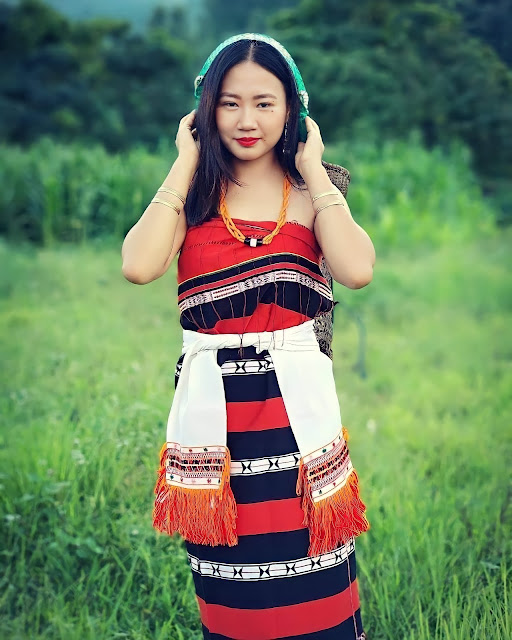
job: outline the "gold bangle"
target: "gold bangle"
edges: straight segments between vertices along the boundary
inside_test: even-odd
[[[179,215],[180,215],[180,208],[174,204],[160,199],[155,197],[150,201],[153,202],[163,204],[171,208]]]
[[[337,191],[329,191],[317,195],[312,198],[312,202],[314,202],[318,199],[328,195],[339,195],[339,192]]]
[[[328,204],[321,207],[314,211],[316,212],[315,219],[319,212],[329,207],[336,205],[340,205],[344,207],[344,205],[343,201],[339,200],[340,201],[333,202]]]
[[[184,205],[185,203],[185,198],[176,191],[173,189],[166,187],[161,187],[156,191],[161,191],[169,193],[174,195],[179,198]]]

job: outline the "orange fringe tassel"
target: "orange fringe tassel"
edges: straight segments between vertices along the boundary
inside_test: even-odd
[[[309,527],[310,541],[308,556],[316,556],[331,551],[342,544],[346,543],[352,538],[368,530],[370,526],[365,516],[366,507],[359,496],[359,481],[355,469],[352,470],[344,486],[335,493],[318,502],[313,502],[311,495],[311,487],[307,478],[307,468],[301,458],[297,483],[297,495],[302,496],[301,506],[304,514],[303,524]],[[348,442],[348,433],[343,426],[343,438]]]
[[[173,486],[167,484],[165,463],[166,459],[167,444],[165,442],[160,451],[160,466],[158,472],[158,478],[154,491],[156,496],[153,511],[153,527],[157,530],[171,535],[175,532],[180,533],[187,541],[198,544],[214,546],[225,545],[233,546],[237,544],[236,525],[237,510],[235,500],[230,485],[230,457],[228,449],[226,463],[222,476],[220,488],[214,489],[192,489]]]

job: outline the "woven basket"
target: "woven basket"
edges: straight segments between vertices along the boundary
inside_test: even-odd
[[[350,175],[349,171],[345,168],[339,165],[328,163],[322,160],[322,164],[325,168],[328,174],[331,181],[342,193],[345,198],[347,195],[348,187],[350,180]]]

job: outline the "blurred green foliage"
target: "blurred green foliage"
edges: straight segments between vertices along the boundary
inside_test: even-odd
[[[456,8],[462,16],[466,27],[469,33],[482,39],[495,49],[503,60],[510,66],[512,65],[512,40],[510,36],[512,29],[512,14],[510,0],[480,0],[476,2],[472,0],[445,0],[445,4],[450,8]]]
[[[85,147],[82,143],[60,144],[46,137],[28,148],[0,146],[1,156],[9,158],[0,181],[0,233],[15,241],[26,240],[48,246],[58,241],[81,242],[103,235],[111,235],[121,240],[149,203],[175,158],[174,144],[162,142],[155,154],[138,145],[123,154],[110,154],[100,145]],[[438,147],[428,150],[422,145],[418,132],[401,141],[340,143],[326,148],[325,159],[347,166],[352,175],[348,198],[356,220],[369,232],[379,248],[427,244],[438,246],[447,240],[468,239],[487,232],[494,226],[495,213],[483,197],[480,187],[470,167],[470,152],[462,145],[454,142],[448,151]]]
[[[333,0],[304,0],[298,7],[278,13],[271,22],[275,34],[292,52],[305,78],[311,100],[311,108],[323,132],[331,139],[359,136],[378,138],[400,137],[416,127],[420,130],[427,145],[443,144],[459,137],[474,151],[475,167],[481,175],[512,175],[512,72],[493,49],[479,39],[468,36],[461,15],[434,2],[407,2],[403,0],[361,0],[356,3]]]
[[[0,4],[1,51],[5,69],[0,82],[1,136],[8,141],[27,143],[45,133],[66,139],[83,136],[102,140],[109,149],[125,148],[135,142],[155,143],[159,135],[173,134],[177,119],[191,104],[192,81],[201,60],[213,42],[226,34],[250,28],[267,29],[284,41],[298,61],[310,90],[313,111],[328,136],[346,135],[361,121],[379,135],[400,135],[415,127],[422,131],[428,144],[459,135],[480,152],[476,160],[484,166],[491,160],[494,167],[509,168],[511,148],[507,148],[512,129],[512,73],[505,63],[511,61],[506,44],[488,26],[498,23],[512,27],[512,19],[503,2],[493,6],[492,19],[479,3],[468,0],[440,0],[436,2],[407,2],[403,0],[363,0],[355,3],[344,0],[304,0],[288,10],[289,1],[244,3],[243,10],[226,13],[224,0],[203,0],[204,38],[192,40],[184,9],[156,10],[145,34],[133,35],[128,22],[105,18],[79,22],[71,21],[38,0],[23,0],[16,5]],[[469,37],[468,30],[485,38]]]
[[[512,204],[508,180],[512,174],[512,81],[510,39],[503,35],[512,31],[512,15],[503,0],[494,3],[471,0],[437,0],[429,2],[398,0],[320,0],[248,2],[227,12],[225,0],[202,0],[201,19],[192,21],[185,7],[155,9],[145,31],[133,32],[129,21],[102,18],[73,22],[39,0],[22,0],[13,4],[0,0],[0,51],[4,68],[0,78],[0,141],[26,147],[45,136],[63,143],[81,141],[93,146],[100,142],[109,153],[121,152],[142,145],[152,151],[174,140],[179,118],[194,107],[193,80],[208,52],[227,34],[249,30],[266,31],[284,43],[298,62],[310,95],[311,116],[318,121],[326,142],[363,140],[378,141],[405,139],[416,130],[425,146],[449,148],[453,140],[461,140],[470,148],[473,166],[485,191],[500,196],[503,222],[512,219]]]
[[[110,150],[127,149],[136,142],[154,146],[160,138],[169,136],[174,139],[177,122],[192,105],[191,96],[194,57],[184,38],[174,36],[166,21],[159,25],[157,12],[145,35],[131,33],[129,22],[103,18],[73,23],[38,0],[26,0],[15,6],[0,4],[0,51],[4,68],[0,81],[0,139],[26,145],[46,134],[64,142],[76,140],[100,141]],[[183,12],[176,10],[169,15],[178,23]]]

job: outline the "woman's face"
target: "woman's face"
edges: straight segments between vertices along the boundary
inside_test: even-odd
[[[261,66],[248,60],[233,67],[224,76],[216,108],[216,123],[223,145],[239,160],[254,160],[272,152],[283,131],[288,113],[284,86],[276,76]]]

